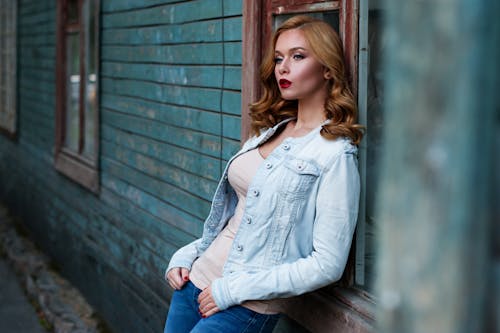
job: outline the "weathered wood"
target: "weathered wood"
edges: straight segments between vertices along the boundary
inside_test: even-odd
[[[206,217],[209,211],[209,203],[194,195],[181,189],[161,181],[122,164],[119,164],[107,158],[102,158],[102,167],[115,177],[133,185],[136,188],[140,188],[158,198],[161,198],[179,209],[200,218]],[[134,200],[140,200],[140,198],[132,198]],[[114,181],[108,178],[108,181]]]
[[[188,106],[180,106],[164,103],[125,96],[105,94],[102,99],[102,107],[129,115],[160,122],[181,128],[189,129],[210,134],[217,135],[221,133],[220,118],[220,114],[192,108]]]
[[[189,86],[220,88],[222,84],[223,67],[219,66],[213,66],[209,67],[201,66],[186,66],[170,65],[148,64],[137,64],[114,62],[104,62],[101,74],[103,77],[116,78],[123,78],[150,81],[174,85]],[[225,84],[227,84],[228,77],[232,78],[237,75],[228,72],[225,76]],[[224,87],[230,89],[233,87]]]
[[[217,182],[204,179],[198,175],[185,172],[181,169],[175,167],[159,160],[154,159],[144,155],[116,145],[104,140],[102,148],[102,155],[133,168],[140,172],[159,179],[180,189],[194,194],[206,200],[210,200],[216,188]]]
[[[211,180],[218,180],[220,176],[220,161],[216,158],[199,154],[181,147],[156,141],[140,136],[129,133],[104,125],[102,129],[102,139],[144,154],[189,172]]]
[[[197,152],[211,156],[218,157],[220,152],[220,138],[213,135],[175,127],[167,124],[142,118],[129,116],[124,114],[119,114],[107,109],[102,109],[102,118],[106,123],[113,124],[113,127],[119,128],[128,131],[161,141],[190,149]]]
[[[485,305],[496,306],[490,299],[499,282],[491,283],[494,278],[490,234],[494,225],[498,225],[498,217],[493,214],[499,199],[493,199],[493,191],[500,185],[494,183],[493,155],[498,155],[498,147],[493,146],[498,132],[498,60],[500,56],[500,32],[497,15],[500,10],[499,3],[488,1],[429,1],[403,2],[395,0],[387,3],[387,21],[386,98],[384,151],[378,204],[379,208],[378,263],[379,332],[419,332],[499,332],[485,325],[490,315]]]
[[[102,60],[130,62],[148,62],[178,64],[202,64],[206,65],[211,64],[222,64],[222,43],[217,43],[201,44],[186,44],[163,46],[153,46],[149,45],[143,46],[117,46],[111,45],[102,49]]]
[[[180,43],[213,42],[218,42],[222,40],[222,22],[218,18],[210,21],[196,22],[176,25],[136,27],[132,27],[107,29],[103,31],[103,43],[113,45],[121,45],[125,44],[130,45],[169,44]]]
[[[126,80],[115,80],[107,78],[102,78],[102,92],[133,97],[139,97],[155,101],[204,109],[208,111],[218,111],[220,106],[220,98],[221,90],[213,89],[162,84],[144,81]]]
[[[207,20],[211,18],[220,17],[222,13],[221,4],[220,0],[196,0],[145,8],[144,3],[142,7],[132,11],[119,12],[106,14],[103,18],[103,28],[116,27],[124,27],[150,25],[169,25],[186,22]]]
[[[161,329],[171,293],[163,280],[163,272],[170,257],[176,249],[201,235],[203,223],[209,209],[209,202],[227,159],[239,148],[239,129],[241,74],[241,2],[216,0],[187,1],[113,0],[102,1],[102,22],[100,107],[101,115],[100,193],[93,194],[56,171],[53,166],[56,67],[56,23],[57,19],[55,3],[27,0],[20,3],[18,23],[20,135],[16,143],[0,138],[0,197],[20,216],[41,247],[52,257],[64,275],[77,285],[116,331],[151,332]]]

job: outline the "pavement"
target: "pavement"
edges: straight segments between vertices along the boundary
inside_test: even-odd
[[[0,332],[5,333],[46,333],[48,332],[41,324],[35,309],[28,299],[18,280],[17,276],[13,269],[4,257],[0,257]]]
[[[50,258],[39,251],[31,240],[19,221],[15,221],[10,215],[6,207],[0,203],[0,333],[44,333],[48,332],[61,333],[96,333],[109,332],[109,329],[79,291],[58,273],[51,269]]]

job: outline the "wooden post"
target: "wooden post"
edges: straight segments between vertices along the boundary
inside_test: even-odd
[[[499,107],[499,72],[500,46],[498,15],[500,8],[499,1],[479,0],[436,1],[432,0],[408,1],[388,0],[386,79],[386,123],[378,202],[378,276],[376,286],[379,304],[377,318],[379,331],[386,333],[438,332],[442,333],[499,332],[498,321],[494,317],[498,293],[498,260],[498,231],[498,175],[498,165]]]

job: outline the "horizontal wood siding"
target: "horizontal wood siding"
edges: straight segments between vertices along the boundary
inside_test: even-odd
[[[56,171],[52,162],[55,137],[56,7],[54,1],[20,0],[19,4],[18,33],[18,103],[19,135],[16,141],[0,136],[0,197],[24,223],[36,241],[54,260],[55,264],[83,293],[116,332],[159,332],[162,328],[171,293],[163,279],[163,272],[170,257],[176,249],[201,235],[203,221],[210,209],[210,200],[226,162],[240,146],[241,34],[242,1],[222,0],[163,1],[149,0],[101,0],[100,131],[100,193],[93,194]]]

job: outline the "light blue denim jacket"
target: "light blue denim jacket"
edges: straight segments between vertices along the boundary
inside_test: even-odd
[[[357,164],[357,148],[346,139],[327,140],[320,135],[320,126],[303,137],[285,139],[262,163],[249,186],[243,218],[223,270],[223,277],[212,282],[212,295],[217,305],[221,310],[248,300],[259,300],[289,297],[311,291],[332,283],[341,277],[347,260],[357,217],[360,186]],[[184,267],[190,270],[193,263],[208,247],[233,215],[237,202],[237,197],[227,179],[228,166],[235,157],[264,143],[288,120],[248,140],[241,149],[228,163],[216,190],[209,215],[205,222],[202,237],[178,250],[172,257],[166,272],[175,267]]]

